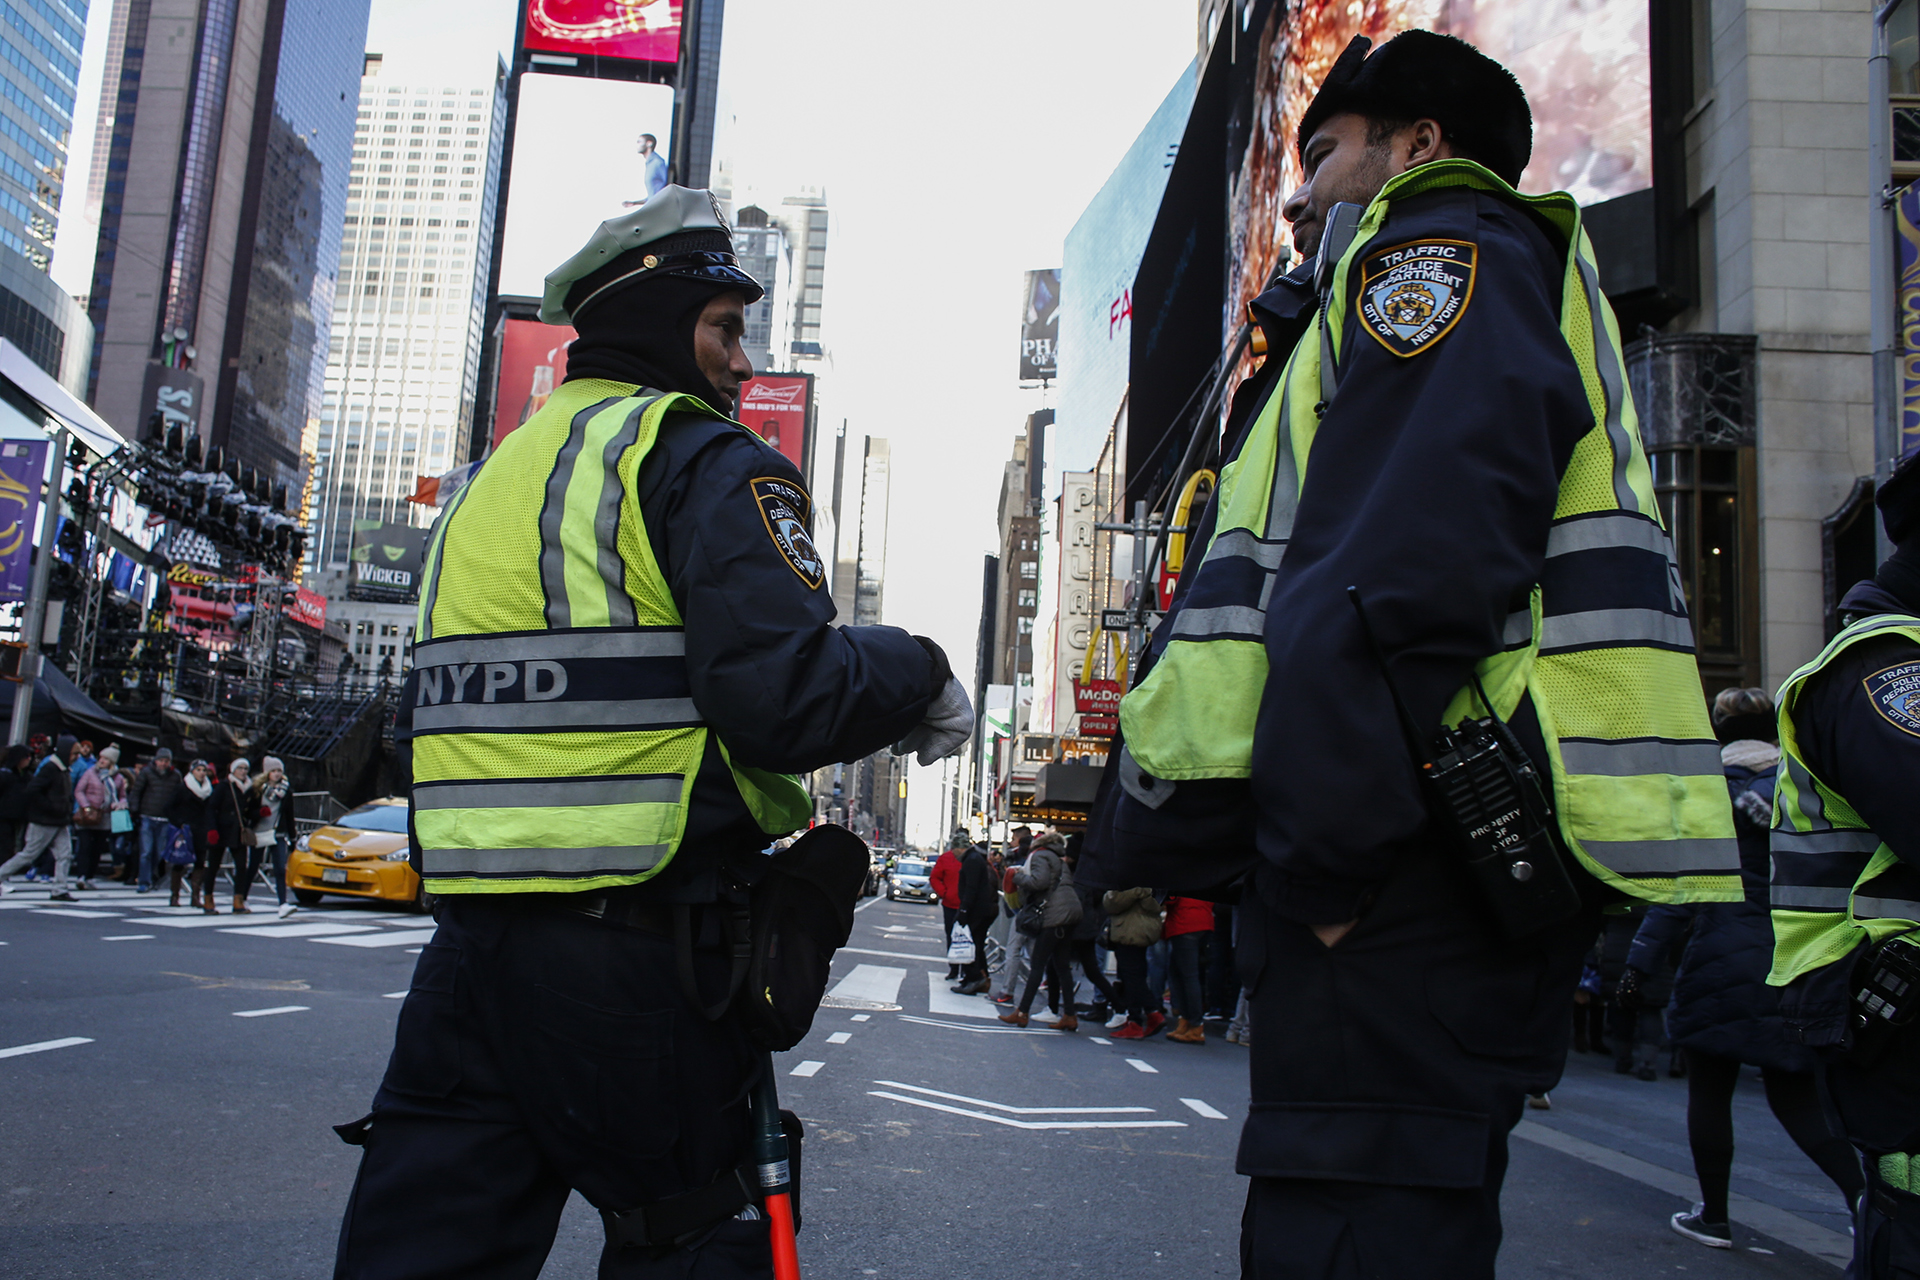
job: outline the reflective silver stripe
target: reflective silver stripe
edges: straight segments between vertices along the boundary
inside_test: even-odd
[[[1845,888],[1815,886],[1777,885],[1770,890],[1770,905],[1777,908],[1840,912],[1846,910],[1852,890]]]
[[[1580,645],[1657,643],[1692,649],[1693,637],[1689,620],[1685,617],[1647,609],[1623,608],[1550,616],[1543,619],[1541,647],[1544,651]]]
[[[685,656],[685,635],[681,629],[621,630],[595,628],[574,632],[557,632],[447,639],[416,645],[412,662],[416,666],[452,665],[457,663],[544,660],[553,661],[671,657]]]
[[[508,731],[661,725],[684,726],[702,723],[691,699],[650,699],[619,701],[578,701],[527,703],[453,703],[413,708],[415,733],[447,730]]]
[[[1858,919],[1897,919],[1920,921],[1920,902],[1882,898],[1855,897],[1852,904],[1854,916]]]
[[[1668,558],[1672,557],[1671,542],[1666,532],[1651,520],[1636,514],[1610,513],[1604,516],[1573,518],[1554,525],[1550,531],[1546,554],[1548,558],[1571,553],[1608,548],[1629,548],[1654,552]]]
[[[584,448],[586,431],[592,418],[622,397],[609,397],[582,409],[572,417],[568,433],[545,483],[543,503],[538,521],[541,540],[539,564],[541,582],[546,602],[545,615],[550,627],[565,627],[571,625],[571,610],[565,582],[565,551],[561,535],[566,506],[566,495],[579,455]]]
[[[1189,608],[1181,611],[1175,620],[1171,638],[1196,637],[1204,638],[1220,634],[1254,635],[1265,634],[1265,609],[1246,606],[1219,606],[1210,608]]]
[[[1722,769],[1719,744],[1712,741],[1670,741],[1651,739],[1612,741],[1561,739],[1559,744],[1563,763],[1569,773],[1613,777],[1656,775],[1721,777]]]
[[[1776,827],[1770,833],[1770,849],[1786,853],[1820,855],[1825,854],[1872,854],[1880,847],[1881,839],[1873,831],[1853,829],[1831,829],[1809,832],[1799,832]]]
[[[1817,831],[1834,829],[1824,813],[1824,801],[1810,772],[1790,754],[1783,752],[1782,759],[1797,793],[1797,803],[1801,812],[1808,820],[1809,829]]]
[[[1267,539],[1284,543],[1290,536],[1298,506],[1299,482],[1297,463],[1293,453],[1291,433],[1292,399],[1292,368],[1283,369],[1277,418],[1274,468],[1269,489],[1267,518],[1264,532]]]
[[[1626,479],[1627,465],[1632,453],[1633,441],[1624,426],[1621,407],[1626,395],[1620,353],[1612,344],[1605,325],[1606,302],[1598,284],[1596,268],[1586,252],[1587,242],[1583,232],[1573,247],[1588,302],[1594,361],[1602,383],[1605,402],[1604,424],[1613,453],[1612,481],[1617,504],[1625,511],[1639,511],[1639,501]]]
[[[1667,875],[1706,872],[1738,872],[1741,865],[1736,841],[1732,837],[1636,841],[1605,841],[1582,837],[1581,842],[1589,856],[1608,869],[1620,874]]]
[[[1505,622],[1502,634],[1502,642],[1504,647],[1528,644],[1531,640],[1533,620],[1531,609],[1510,613]]]
[[[654,868],[670,853],[670,846],[662,844],[646,846],[606,846],[571,848],[485,849],[429,848],[423,850],[427,879],[467,875],[583,878],[587,876],[641,874]]]
[[[620,554],[617,540],[624,495],[624,484],[618,466],[620,456],[635,443],[641,430],[643,415],[662,397],[656,396],[639,403],[608,442],[602,454],[602,485],[595,516],[595,532],[598,570],[605,585],[609,626],[633,626],[638,621],[635,606],[625,587],[626,565]]]
[[[683,779],[676,777],[642,778],[559,778],[534,781],[510,781],[420,785],[414,788],[412,802],[417,810],[582,807],[630,804],[678,804],[683,790]]]
[[[426,566],[424,607],[420,615],[421,630],[416,642],[416,649],[431,640],[433,621],[432,615],[437,599],[445,539],[454,518],[472,487],[474,476],[470,476],[469,481],[460,488],[449,504],[432,536],[428,565]]]
[[[1277,570],[1284,556],[1287,546],[1283,543],[1271,543],[1263,541],[1246,529],[1233,528],[1220,533],[1208,549],[1205,559],[1210,561],[1232,557],[1238,557],[1250,560],[1269,572]]]

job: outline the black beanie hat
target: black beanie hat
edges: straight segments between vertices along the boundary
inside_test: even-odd
[[[1920,453],[1915,453],[1904,459],[1877,492],[1875,500],[1890,542],[1897,547],[1920,532]]]
[[[1405,120],[1434,119],[1459,154],[1478,162],[1511,185],[1517,185],[1531,155],[1533,122],[1523,89],[1509,70],[1459,38],[1416,29],[1394,36],[1369,57],[1371,40],[1357,35],[1339,57],[1301,121],[1295,144],[1299,152],[1331,116],[1347,111],[1373,119]]]

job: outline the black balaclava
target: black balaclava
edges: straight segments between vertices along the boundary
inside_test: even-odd
[[[1877,584],[1901,601],[1911,612],[1920,613],[1920,536],[1914,536],[1899,545],[1891,556],[1877,568],[1874,579]]]
[[[725,289],[708,280],[667,275],[614,289],[593,301],[574,321],[579,336],[568,349],[566,380],[570,381],[594,378],[635,384],[656,390],[694,395],[725,415],[733,413],[733,402],[715,389],[700,370],[694,354],[694,331],[704,306]]]

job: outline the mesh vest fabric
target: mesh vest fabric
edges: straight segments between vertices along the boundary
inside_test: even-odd
[[[564,384],[541,410],[507,437],[445,512],[429,544],[413,653],[413,826],[422,851],[425,884],[434,893],[573,892],[644,882],[669,865],[685,832],[688,801],[710,732],[691,701],[681,616],[654,555],[635,494],[638,472],[669,411],[720,416],[693,396],[639,392],[627,384],[586,380]],[[805,825],[812,807],[798,779],[730,765],[743,801],[764,832],[780,836]]]
[[[1782,686],[1778,700],[1778,730],[1782,755],[1770,842],[1772,861],[1770,899],[1775,938],[1774,965],[1767,982],[1779,986],[1850,955],[1863,941],[1873,943],[1920,928],[1920,870],[1903,861],[1875,834],[1848,801],[1810,771],[1802,753],[1794,709],[1808,681],[1856,643],[1886,635],[1902,635],[1920,644],[1920,616],[1885,614],[1862,619],[1843,629],[1814,660],[1795,671]]]
[[[1383,226],[1393,202],[1443,188],[1464,186],[1528,206],[1558,230],[1568,247],[1560,329],[1580,371],[1593,418],[1562,476],[1544,570],[1527,609],[1508,618],[1502,647],[1476,669],[1503,718],[1529,696],[1548,744],[1556,815],[1567,846],[1595,876],[1634,896],[1658,902],[1735,901],[1741,897],[1731,811],[1702,692],[1676,561],[1660,518],[1627,384],[1616,321],[1604,298],[1578,204],[1568,195],[1522,196],[1476,163],[1455,160],[1415,168],[1391,180],[1366,210],[1310,334],[1297,344],[1236,459],[1221,472],[1215,531],[1157,665],[1120,705],[1123,735],[1134,761],[1150,776],[1175,780],[1250,777],[1258,700],[1245,694],[1267,681],[1266,610],[1287,543],[1320,417],[1315,407],[1337,394],[1322,372],[1338,362],[1353,266]],[[1455,724],[1476,709],[1465,686],[1444,713]]]

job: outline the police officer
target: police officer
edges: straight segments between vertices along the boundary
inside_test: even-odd
[[[370,1280],[434,1276],[536,1277],[569,1193],[577,1189],[607,1220],[602,1277],[771,1276],[767,1226],[753,1203],[747,1098],[762,1059],[724,1009],[737,981],[732,928],[766,844],[808,823],[812,805],[795,774],[891,745],[939,759],[971,733],[971,712],[940,648],[890,626],[835,628],[824,557],[810,540],[811,498],[793,465],[727,415],[749,367],[740,346],[744,308],[763,292],[737,265],[720,208],[708,193],[668,186],[636,211],[611,221],[548,279],[541,318],[578,329],[564,386],[498,447],[441,518],[429,548],[401,734],[412,745],[412,836],[426,890],[438,898],[439,930],[422,952],[371,1115],[340,1130],[365,1150],[343,1223],[335,1275]]]
[[[1530,110],[1512,74],[1459,39],[1410,30],[1374,51],[1364,38],[1350,44],[1305,114],[1296,139],[1305,180],[1283,206],[1304,262],[1253,304],[1270,353],[1198,536],[1206,550],[1156,634],[1151,667],[1123,703],[1118,780],[1131,822],[1179,812],[1183,794],[1205,798],[1181,819],[1219,836],[1238,794],[1247,814],[1236,837],[1253,853],[1238,950],[1259,1028],[1237,1168],[1252,1178],[1242,1230],[1243,1273],[1251,1277],[1492,1277],[1501,1234],[1498,1205],[1511,1130],[1527,1097],[1555,1084],[1567,1053],[1569,1002],[1604,899],[1733,900],[1738,854],[1685,611],[1626,385],[1618,335],[1573,198],[1516,192],[1531,149]],[[1470,682],[1476,676],[1545,778],[1582,907],[1513,938],[1504,934],[1430,817],[1392,698],[1346,593],[1356,586],[1421,736],[1485,712]],[[1357,226],[1334,216],[1337,203],[1361,207]]]
[[[1905,960],[1909,982],[1920,968],[1920,454],[1902,463],[1875,498],[1895,551],[1870,580],[1855,585],[1840,603],[1845,626],[1815,659],[1789,676],[1777,698],[1782,759],[1771,839],[1775,956],[1769,982],[1787,987],[1781,1002],[1790,1029],[1825,1052],[1823,1084],[1845,1132],[1863,1155],[1869,1192],[1857,1211],[1853,1276],[1862,1280],[1920,1276],[1920,1053],[1914,988],[1902,993],[1872,980],[1875,969]]]

